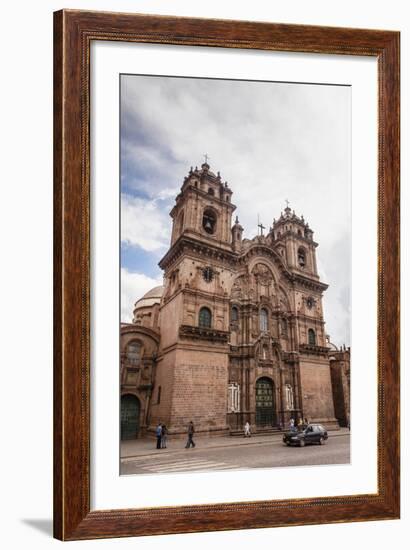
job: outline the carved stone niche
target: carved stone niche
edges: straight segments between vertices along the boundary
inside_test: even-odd
[[[255,281],[262,285],[267,286],[269,286],[273,281],[273,277],[271,271],[263,264],[259,263],[257,264],[256,264],[252,271],[253,276],[255,277]]]
[[[230,368],[229,371],[229,380],[233,382],[237,382],[239,379],[238,372],[237,368]]]

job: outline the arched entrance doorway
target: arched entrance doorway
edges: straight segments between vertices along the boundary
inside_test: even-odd
[[[263,427],[272,426],[276,425],[276,417],[274,399],[274,385],[271,379],[265,377],[257,379],[256,386],[256,426]]]
[[[121,440],[136,439],[139,433],[140,405],[139,399],[135,396],[130,394],[121,396]]]

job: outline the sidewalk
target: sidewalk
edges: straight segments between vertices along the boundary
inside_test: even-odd
[[[138,457],[155,456],[159,454],[171,454],[184,449],[186,440],[180,437],[176,438],[168,437],[167,445],[167,449],[156,449],[156,438],[151,437],[126,441],[121,442],[121,459],[128,459]],[[198,449],[208,449],[228,447],[238,447],[242,445],[261,445],[275,441],[280,441],[283,436],[283,432],[266,435],[259,435],[248,438],[237,436],[216,436],[212,437],[206,436],[199,436],[193,438]],[[350,432],[346,427],[339,430],[329,432],[329,439],[342,436],[349,436]]]

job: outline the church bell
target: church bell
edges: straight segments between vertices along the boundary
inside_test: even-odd
[[[207,219],[207,220],[204,227],[207,230],[212,230],[212,225],[209,219]]]

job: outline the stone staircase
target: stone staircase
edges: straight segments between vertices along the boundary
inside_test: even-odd
[[[280,428],[274,427],[263,427],[255,429],[251,433],[251,437],[263,436],[270,435],[280,434],[284,432],[279,429]],[[242,436],[243,438],[244,434],[244,433],[243,429],[234,429],[230,430],[230,436],[238,437]]]

